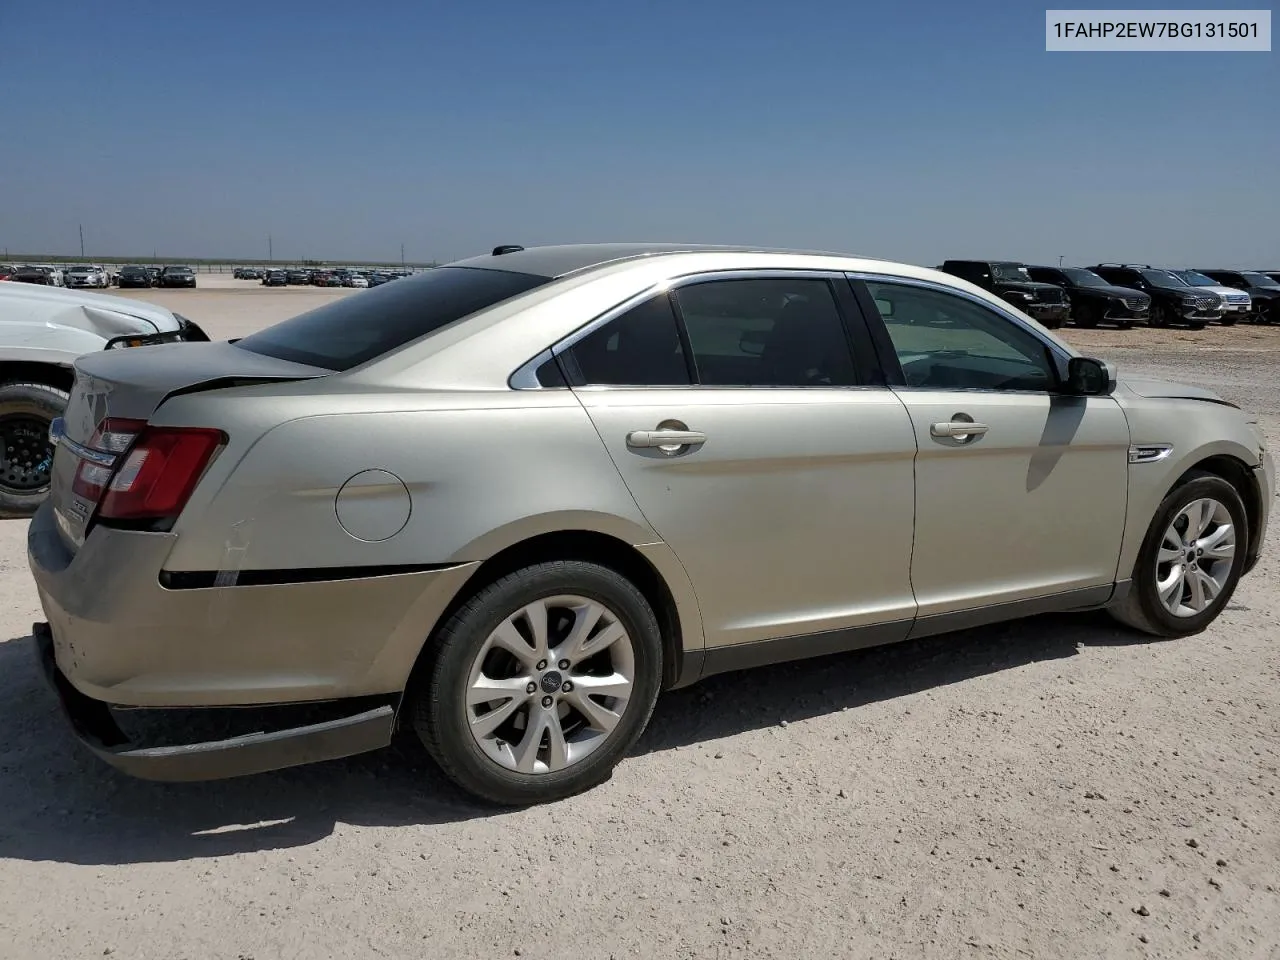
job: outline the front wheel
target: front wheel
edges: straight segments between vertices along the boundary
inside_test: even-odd
[[[462,606],[433,639],[436,648],[428,682],[411,697],[413,727],[426,748],[449,778],[473,795],[501,804],[524,805],[565,798],[603,782],[643,732],[655,705],[662,674],[662,646],[656,616],[642,593],[630,581],[608,568],[582,561],[556,561],[529,566],[486,586]]]
[[[49,430],[53,419],[63,414],[68,398],[68,393],[47,384],[28,382],[0,383],[0,518],[24,518],[32,516],[48,494],[50,481],[53,453],[49,440]]]
[[[1216,618],[1231,597],[1242,574],[1248,546],[1247,512],[1236,489],[1218,476],[1196,472],[1191,479],[1169,493],[1156,512],[1137,559],[1129,594],[1110,611],[1118,620],[1138,630],[1163,637],[1179,637],[1201,632]]]

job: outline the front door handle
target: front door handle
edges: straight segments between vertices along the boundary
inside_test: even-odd
[[[675,452],[684,447],[705,443],[707,439],[706,434],[698,431],[669,429],[631,431],[626,438],[629,447],[638,448],[656,448],[666,452]]]
[[[954,420],[945,422],[935,423],[931,426],[931,435],[936,438],[958,439],[962,441],[983,435],[989,431],[988,425],[976,422],[959,420]]]

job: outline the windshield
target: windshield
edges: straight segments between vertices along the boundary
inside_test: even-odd
[[[1276,289],[1280,289],[1280,282],[1262,273],[1250,272],[1240,274],[1250,286]]]
[[[1026,268],[1016,264],[1006,264],[994,264],[992,268],[993,274],[996,279],[1015,282],[1030,282],[1031,278]]]
[[[1172,286],[1177,287],[1190,285],[1180,277],[1170,271],[1164,270],[1148,269],[1141,271],[1142,276],[1149,282],[1158,286]]]
[[[1178,271],[1176,274],[1190,285],[1198,287],[1215,286],[1220,285],[1211,278],[1198,272],[1190,270],[1183,271]]]
[[[1061,273],[1078,286],[1090,287],[1110,286],[1103,278],[1090,270],[1079,268],[1062,268]]]
[[[135,275],[141,274],[146,272],[144,268],[138,267],[124,267],[121,271],[122,274]]]
[[[470,315],[549,282],[550,278],[498,270],[457,267],[433,268],[403,284],[389,284],[356,297],[338,300],[237,341],[237,347],[280,359],[338,371],[346,370],[382,355]]]
[[[175,267],[170,267],[166,268],[167,272],[174,273],[192,273],[191,268],[183,266],[179,266]]]

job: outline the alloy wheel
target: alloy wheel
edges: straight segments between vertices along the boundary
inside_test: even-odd
[[[576,595],[557,595],[531,602],[505,618],[486,638],[470,667],[464,700],[465,720],[475,743],[487,757],[506,769],[525,774],[550,774],[579,763],[608,741],[630,704],[636,677],[636,651],[632,640],[615,612],[601,602]]]
[[[1157,595],[1164,608],[1174,616],[1184,618],[1201,614],[1216,600],[1228,584],[1235,557],[1237,542],[1235,527],[1228,507],[1214,498],[1200,498],[1192,501],[1179,510],[1166,530],[1158,551],[1155,573]]]

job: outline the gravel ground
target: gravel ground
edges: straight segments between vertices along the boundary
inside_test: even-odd
[[[1051,617],[711,680],[662,699],[650,731],[608,785],[570,801],[529,811],[493,813],[452,790],[410,744],[353,760],[210,785],[162,785],[130,780],[101,765],[74,744],[32,665],[28,624],[40,614],[23,555],[24,522],[0,525],[0,658],[0,902],[0,958],[159,958],[548,957],[967,957],[1280,957],[1280,698],[1280,524],[1274,526],[1268,553],[1212,630],[1184,641],[1156,642],[1116,629],[1105,616]],[[1069,338],[1122,366],[1207,384],[1257,411],[1273,442],[1280,443],[1280,330],[1212,328],[1197,334],[1147,330],[1069,332]],[[272,289],[220,279],[238,290],[147,292],[226,338],[343,293]]]

